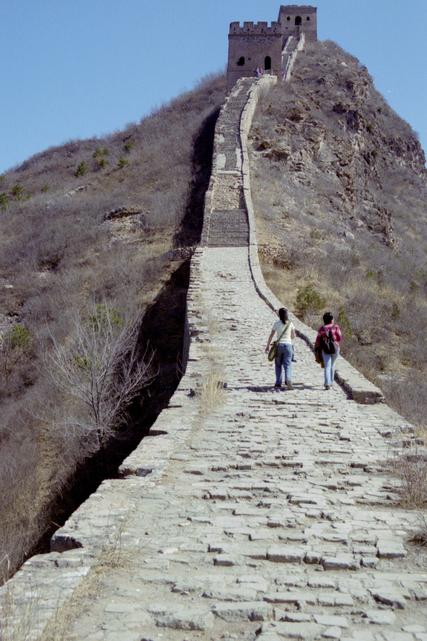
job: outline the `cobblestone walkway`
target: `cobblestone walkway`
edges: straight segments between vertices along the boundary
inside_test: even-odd
[[[123,528],[121,546],[122,564],[101,574],[95,595],[73,627],[71,637],[77,641],[205,641],[309,639],[351,639],[363,641],[427,641],[427,578],[426,557],[406,544],[408,534],[416,524],[416,516],[395,507],[394,481],[382,472],[381,462],[388,457],[390,444],[386,437],[400,428],[403,420],[384,405],[359,405],[347,399],[339,387],[324,392],[321,373],[305,343],[297,340],[293,390],[273,391],[273,369],[262,352],[274,317],[268,307],[255,295],[247,263],[247,248],[205,248],[201,260],[202,313],[210,317],[212,358],[221,361],[223,381],[227,384],[222,401],[214,411],[201,416],[195,411],[187,438],[176,450],[163,477],[149,489],[143,489]],[[196,393],[193,399],[196,408],[200,400]]]

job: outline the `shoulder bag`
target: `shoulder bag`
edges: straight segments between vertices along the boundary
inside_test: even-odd
[[[268,359],[270,362],[274,360],[277,354],[278,345],[282,337],[283,337],[287,330],[290,324],[289,320],[286,324],[284,329],[277,341],[273,341],[268,352]]]

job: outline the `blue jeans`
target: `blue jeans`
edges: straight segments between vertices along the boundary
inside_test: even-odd
[[[282,366],[285,374],[285,382],[291,382],[292,378],[292,362],[293,348],[291,344],[279,344],[275,361],[276,385],[281,385],[282,381]]]
[[[339,355],[339,350],[338,347],[334,354],[328,354],[323,351],[322,352],[323,361],[324,365],[324,384],[330,386],[334,383],[335,369],[335,362]]]

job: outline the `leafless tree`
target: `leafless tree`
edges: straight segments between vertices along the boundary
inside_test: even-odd
[[[124,320],[113,310],[106,305],[97,305],[87,319],[78,314],[74,317],[72,338],[63,345],[53,339],[53,349],[49,359],[51,366],[51,375],[57,386],[67,395],[76,400],[79,406],[85,409],[83,417],[68,419],[67,423],[85,432],[95,447],[101,447],[121,424],[125,421],[130,404],[137,396],[154,378],[153,355],[148,348],[143,349],[138,345],[139,321],[135,318]]]

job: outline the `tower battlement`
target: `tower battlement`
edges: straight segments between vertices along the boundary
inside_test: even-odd
[[[238,20],[231,22],[229,28],[229,43],[227,77],[228,88],[230,89],[239,78],[258,75],[264,72],[280,76],[282,71],[282,52],[289,38],[293,37],[298,39],[304,34],[305,39],[309,41],[317,41],[317,8],[310,5],[292,5],[280,5],[278,20],[270,23],[266,21],[245,21],[241,24]]]
[[[295,15],[302,13],[316,13],[318,8],[310,5],[281,5],[279,12],[279,19],[282,12],[289,13]]]
[[[237,35],[260,34],[281,34],[281,26],[280,22],[276,21],[270,23],[261,21],[259,22],[245,21],[242,26],[239,22],[231,22],[229,30],[229,35]]]

